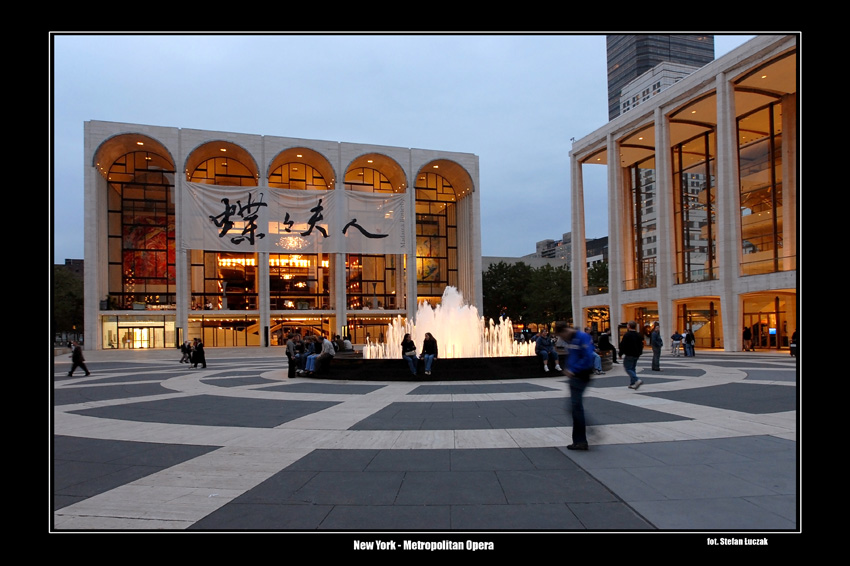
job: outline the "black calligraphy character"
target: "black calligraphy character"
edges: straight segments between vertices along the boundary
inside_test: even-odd
[[[255,234],[257,227],[256,221],[258,217],[257,209],[267,206],[267,203],[262,202],[262,192],[261,195],[261,200],[257,203],[252,202],[252,194],[248,195],[248,204],[243,206],[241,201],[237,201],[237,205],[231,205],[228,198],[220,199],[224,206],[224,212],[216,216],[209,215],[210,220],[218,227],[220,228],[219,237],[224,237],[234,226],[233,217],[239,217],[246,223],[240,236],[236,236],[230,239],[234,244],[238,244],[247,239],[253,246],[255,236],[259,238],[266,237],[263,233]]]
[[[220,200],[225,206],[225,210],[217,216],[210,215],[209,217],[216,226],[223,229],[219,233],[219,237],[224,237],[233,226],[233,222],[229,218],[236,213],[236,205],[229,205],[229,199],[224,198]]]
[[[319,199],[318,205],[310,210],[313,214],[308,222],[310,226],[306,232],[302,232],[301,235],[304,236],[310,235],[313,229],[316,228],[325,238],[329,237],[326,231],[322,226],[316,226],[316,222],[317,222],[323,219],[321,212],[324,209],[321,205],[322,199]]]
[[[262,201],[262,193],[260,193],[261,197],[261,201],[254,203],[251,202],[252,196],[249,192],[248,199],[248,203],[244,207],[238,200],[239,208],[239,215],[246,222],[241,235],[230,240],[236,245],[247,239],[252,246],[256,235],[257,238],[264,238],[266,234],[262,233],[255,234],[257,227],[256,220],[259,215],[257,211],[260,207],[264,207],[268,204]]]
[[[294,221],[290,219],[290,215],[287,211],[286,214],[283,224],[285,225],[284,231],[287,232],[291,232],[291,229],[294,224]]]
[[[368,232],[357,223],[357,219],[353,218],[348,224],[346,224],[342,231],[343,234],[346,234],[347,229],[352,226],[357,229],[362,233],[368,238],[378,239],[379,238],[386,238],[389,234],[373,234]]]

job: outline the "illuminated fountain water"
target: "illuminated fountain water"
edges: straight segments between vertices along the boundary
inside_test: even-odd
[[[473,306],[464,303],[462,294],[455,287],[446,287],[441,302],[433,308],[427,301],[420,304],[414,322],[398,316],[388,326],[384,343],[367,342],[362,353],[363,359],[398,359],[402,357],[401,344],[404,334],[408,334],[420,350],[426,333],[430,333],[438,341],[439,358],[468,358],[534,356],[534,344],[515,341],[510,319],[504,319],[497,325],[491,318],[488,323]]]

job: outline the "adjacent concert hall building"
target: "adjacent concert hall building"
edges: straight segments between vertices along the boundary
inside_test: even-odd
[[[797,326],[799,160],[798,37],[794,35],[761,35],[704,66],[574,143],[571,149],[573,314],[576,325],[618,328],[631,319],[644,326],[659,320],[666,344],[674,331],[694,330],[697,346],[740,351],[744,327],[750,329],[757,349],[787,349]],[[609,286],[588,288],[585,266],[585,197],[592,191],[607,191]],[[586,178],[602,179],[588,186]]]

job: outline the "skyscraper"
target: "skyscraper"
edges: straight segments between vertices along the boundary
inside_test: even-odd
[[[607,60],[609,120],[620,115],[620,92],[625,85],[661,62],[671,62],[699,68],[714,60],[714,35],[707,35],[640,34],[638,35],[607,35]]]

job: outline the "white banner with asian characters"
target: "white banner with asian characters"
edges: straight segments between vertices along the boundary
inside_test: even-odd
[[[181,210],[182,248],[216,251],[290,253],[346,253],[389,254],[406,253],[405,195],[340,191],[312,191],[277,189],[266,187],[245,187],[223,186],[185,182]]]
[[[386,254],[406,254],[405,212],[406,200],[405,194],[372,193],[345,191],[345,207],[342,231],[344,248],[337,250],[341,253]]]

